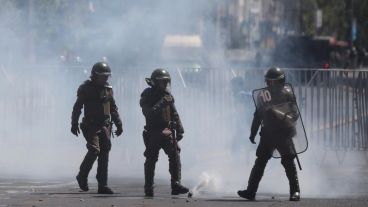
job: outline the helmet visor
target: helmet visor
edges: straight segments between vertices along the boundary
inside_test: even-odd
[[[111,72],[100,72],[96,71],[95,74],[99,76],[111,76]]]
[[[266,79],[266,84],[269,86],[282,86],[284,83],[283,79]]]
[[[170,77],[166,76],[161,76],[163,77],[156,77],[155,79],[159,81],[159,80],[166,81],[170,81]]]

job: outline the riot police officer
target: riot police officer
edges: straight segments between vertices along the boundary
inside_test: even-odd
[[[122,122],[119,115],[117,107],[114,100],[112,87],[107,81],[111,74],[111,70],[109,66],[106,62],[98,62],[92,66],[90,80],[87,80],[79,86],[77,93],[77,99],[74,105],[72,114],[71,131],[76,137],[80,132],[78,123],[82,108],[84,108],[84,117],[80,125],[81,130],[88,144],[86,144],[88,151],[83,160],[80,166],[80,170],[76,178],[81,190],[85,191],[89,191],[88,182],[88,175],[96,159],[97,159],[98,164],[96,177],[98,182],[98,193],[103,194],[113,194],[113,192],[107,185],[109,152],[111,148],[111,144],[112,122],[116,125],[117,130],[115,132],[116,136],[120,136],[123,131]]]
[[[155,167],[158,158],[160,149],[162,148],[169,158],[169,171],[171,175],[171,181],[172,195],[188,193],[189,189],[181,185],[181,172],[180,149],[177,142],[181,140],[183,137],[184,130],[179,116],[174,104],[174,99],[170,91],[170,86],[171,78],[169,73],[164,69],[157,69],[152,72],[151,78],[146,78],[146,82],[150,87],[146,88],[141,94],[140,105],[146,120],[146,124],[144,128],[143,135],[144,143],[146,147],[144,154],[146,158],[144,165],[145,183],[144,188],[146,197],[154,197],[154,192],[153,188]]]
[[[285,169],[286,175],[289,181],[290,191],[290,201],[300,201],[300,192],[297,171],[294,161],[296,154],[292,138],[296,134],[296,130],[293,124],[298,118],[299,114],[297,109],[295,97],[292,91],[285,86],[285,75],[283,71],[278,68],[270,68],[265,75],[265,80],[267,84],[266,90],[267,94],[262,94],[256,98],[259,99],[264,99],[257,105],[251,128],[251,133],[249,138],[252,143],[256,145],[255,137],[260,126],[261,126],[260,137],[260,142],[256,152],[257,157],[249,177],[247,189],[238,191],[238,195],[249,200],[254,200],[255,198],[259,183],[263,175],[267,163],[276,149],[281,155],[281,162]],[[278,111],[274,106],[284,103],[292,103],[292,109],[288,114]]]

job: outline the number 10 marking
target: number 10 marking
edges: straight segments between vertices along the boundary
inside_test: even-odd
[[[264,103],[265,102],[270,102],[271,100],[271,95],[269,91],[267,90],[263,90],[260,95],[262,98]]]

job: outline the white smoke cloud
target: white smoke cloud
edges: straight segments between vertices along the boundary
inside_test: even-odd
[[[139,95],[147,85],[144,81],[155,67],[163,67],[170,64],[162,60],[160,55],[164,38],[168,34],[200,34],[206,44],[217,42],[216,25],[210,18],[211,12],[216,12],[216,1],[184,1],[174,2],[167,0],[153,1],[104,1],[85,1],[85,8],[74,8],[72,4],[66,4],[52,21],[56,27],[60,27],[51,39],[46,39],[39,44],[32,45],[31,38],[49,30],[48,25],[39,25],[35,22],[40,14],[33,14],[33,25],[29,25],[27,9],[10,1],[0,0],[0,43],[3,49],[0,53],[0,82],[2,98],[0,102],[0,108],[3,118],[1,122],[0,137],[1,142],[0,175],[6,177],[37,177],[45,178],[69,177],[73,180],[86,151],[84,139],[80,136],[76,139],[70,132],[70,116],[78,85],[88,78],[91,66],[94,62],[106,59],[111,64],[113,72],[112,80],[115,95],[124,124],[124,136],[112,140],[113,145],[110,157],[110,176],[139,177],[143,179],[144,147],[141,134],[145,122],[139,106]],[[247,101],[245,114],[240,114],[233,97],[230,82],[234,75],[230,70],[220,70],[226,64],[221,55],[205,57],[209,61],[208,65],[218,70],[196,70],[180,74],[176,67],[169,67],[173,80],[173,94],[186,131],[181,145],[183,184],[188,185],[198,196],[223,195],[236,196],[236,191],[245,188],[255,157],[255,145],[251,145],[248,140],[250,124],[254,108],[251,98]],[[365,188],[356,189],[356,182],[353,177],[358,171],[356,165],[346,167],[330,164],[326,165],[316,165],[314,156],[321,156],[325,152],[312,150],[300,156],[304,170],[300,174],[302,196],[310,197],[329,196],[338,196],[356,192],[364,192]],[[260,193],[288,193],[288,183],[282,166],[278,160],[270,160],[260,187]],[[162,151],[156,170],[156,177],[165,179],[169,184],[168,160]],[[262,86],[263,82],[262,72],[244,76],[250,90]],[[86,16],[66,26],[59,25],[56,17],[63,18],[79,17],[80,14]],[[59,67],[62,54],[66,59],[65,48],[71,58],[71,63]],[[245,116],[246,122],[239,124],[239,120]],[[95,167],[91,172],[91,178],[95,173]],[[331,169],[336,170],[336,174],[330,173]],[[244,129],[237,131],[243,123]]]

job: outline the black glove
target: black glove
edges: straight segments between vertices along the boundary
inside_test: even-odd
[[[115,130],[115,134],[116,136],[120,136],[123,132],[123,130],[122,125],[118,125],[120,126],[117,126],[117,130]]]
[[[250,136],[249,139],[252,144],[256,144],[256,143],[255,140],[254,142],[255,138],[254,136]]]
[[[183,133],[177,133],[176,137],[177,141],[179,141],[183,139]]]
[[[75,135],[75,136],[79,136],[77,135],[80,134],[80,132],[78,124],[72,124],[71,131],[71,133]]]

